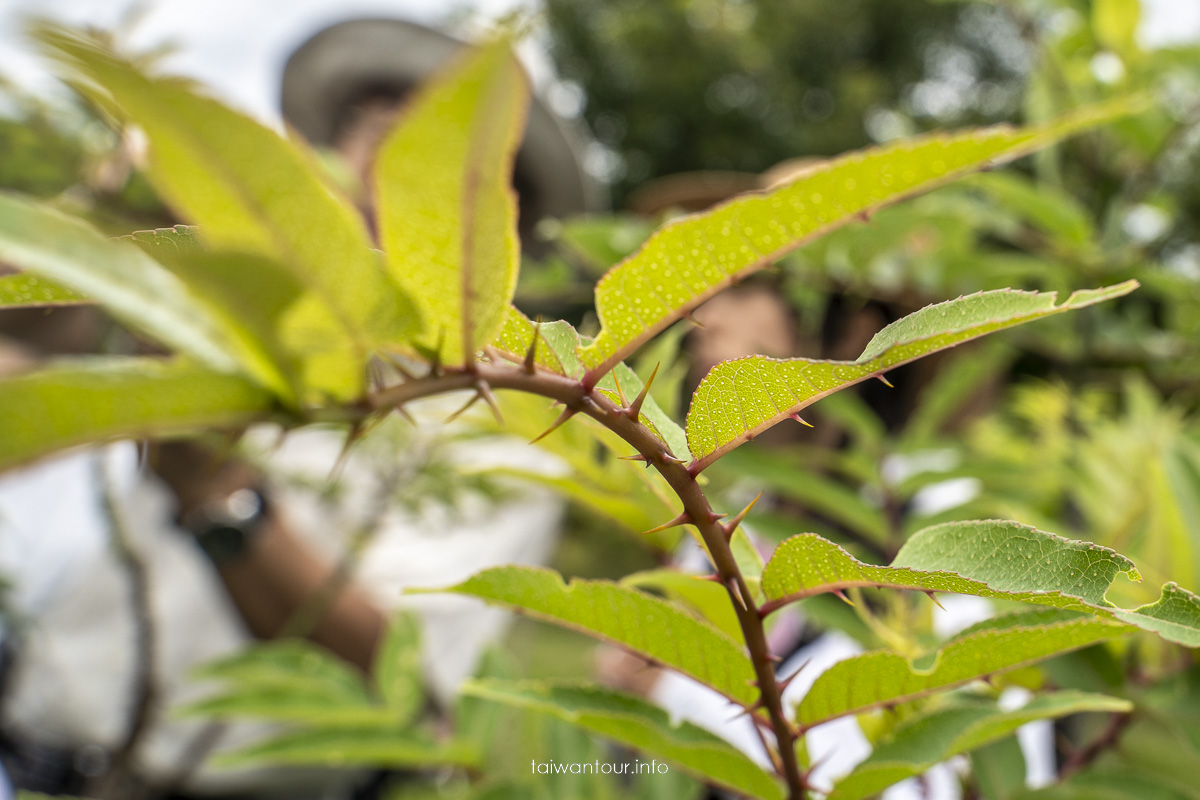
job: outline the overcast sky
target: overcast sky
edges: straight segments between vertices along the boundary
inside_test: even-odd
[[[276,121],[280,73],[284,60],[293,49],[319,29],[337,21],[362,16],[401,17],[428,23],[438,22],[455,9],[471,9],[486,17],[496,17],[516,7],[537,6],[537,0],[292,0],[158,0],[152,3],[135,42],[149,44],[170,40],[179,44],[181,53],[169,63],[172,70],[198,78],[228,101],[267,121]],[[111,27],[130,5],[123,0],[0,0],[0,74],[31,87],[50,87],[52,83],[40,62],[20,41],[20,17],[25,14],[47,15],[71,22]],[[1142,0],[1147,13],[1140,34],[1144,42],[1163,44],[1200,39],[1200,0]],[[531,44],[523,54],[538,82],[547,79],[547,62]]]

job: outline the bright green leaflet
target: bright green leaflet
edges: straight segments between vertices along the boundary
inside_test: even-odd
[[[1032,664],[1056,654],[1080,648],[1126,634],[1130,629],[1118,623],[1057,610],[1040,610],[1035,612],[1000,617],[969,628],[943,645],[941,649],[911,662],[901,655],[888,651],[873,651],[839,662],[820,676],[796,708],[797,720],[807,728],[832,719],[924,696],[993,674]]]
[[[146,78],[130,65],[69,32],[43,25],[37,35],[57,57],[107,91],[127,116],[145,131],[151,146],[148,176],[162,197],[187,220],[203,227],[205,240],[214,248],[240,250],[263,255],[283,263],[337,320],[320,339],[325,366],[315,387],[341,400],[356,397],[363,389],[367,358],[376,347],[405,341],[418,322],[411,301],[384,272],[361,219],[349,201],[338,198],[318,174],[310,154],[266,128],[212,100],[193,93],[176,80]]]
[[[457,741],[437,742],[413,732],[375,729],[356,730],[352,729],[337,730],[323,729],[284,734],[234,752],[217,756],[213,763],[224,766],[275,764],[313,765],[322,764],[341,768],[355,766],[374,768],[421,768],[443,765],[474,767],[479,759],[476,750],[470,743]]]
[[[1075,291],[1064,303],[1056,305],[1056,292],[1045,293],[1002,290],[983,292],[929,306],[892,323],[875,335],[857,360],[844,362],[803,359],[774,359],[760,355],[725,361],[712,369],[696,389],[686,422],[687,439],[694,460],[692,469],[697,472],[746,441],[833,392],[929,354],[999,330],[1072,309],[1080,308],[1127,294],[1139,286],[1135,280],[1100,289]]]
[[[985,701],[954,701],[905,723],[887,741],[877,745],[870,756],[837,784],[829,796],[830,800],[863,800],[902,780],[925,772],[934,765],[955,755],[973,750],[1011,735],[1021,726],[1029,722],[1085,712],[1124,712],[1133,708],[1127,700],[1069,690],[1037,697],[1018,710],[1004,711]]]
[[[1012,522],[965,522],[933,526],[914,535],[897,554],[892,567],[948,572],[985,584],[990,589],[1010,595],[1009,599],[1088,611],[1119,620],[1157,634],[1170,641],[1190,647],[1200,647],[1200,597],[1171,583],[1164,585],[1158,602],[1130,610],[1116,608],[1104,598],[1106,591],[1118,573],[1125,573],[1135,580],[1141,580],[1131,561],[1100,545],[1069,540]],[[1069,601],[1073,596],[1087,605],[1083,609]]]
[[[993,172],[966,178],[964,184],[982,191],[1003,206],[1019,214],[1048,233],[1067,247],[1083,248],[1096,237],[1096,233],[1089,213],[1073,195],[1051,185],[1036,183],[1024,176],[1010,172]]]
[[[198,431],[207,428],[237,428],[262,418],[273,408],[273,396],[244,379],[184,362],[147,359],[94,359],[78,362],[65,362],[33,373],[0,380],[0,470],[57,450],[92,442]]]
[[[754,674],[743,647],[723,632],[673,604],[649,594],[608,581],[596,580],[573,580],[568,586],[552,569],[506,566],[483,570],[458,585],[436,590],[477,597],[489,602],[513,606],[541,618],[620,644],[646,657],[685,674],[744,704],[753,703],[757,695],[753,684]]]
[[[737,279],[768,264],[801,245],[884,206],[950,182],[970,172],[1021,156],[1130,111],[1128,101],[1086,110],[1042,127],[1017,129],[1005,126],[947,134],[935,134],[841,156],[808,169],[781,189],[740,197],[702,214],[688,216],[657,231],[638,252],[609,271],[597,285],[596,302],[602,329],[595,342],[580,353],[593,381],[649,339]]]
[[[374,175],[380,235],[391,274],[416,300],[427,325],[416,341],[427,350],[437,352],[444,365],[468,364],[500,329],[515,290],[519,261],[516,199],[510,183],[513,160],[523,129],[530,92],[523,71],[506,43],[496,43],[474,51],[418,94],[379,150]]]
[[[91,300],[80,293],[35,275],[21,273],[0,277],[0,309],[14,307],[36,307],[90,304]]]
[[[783,792],[779,784],[746,756],[718,737],[689,723],[672,725],[667,713],[639,698],[585,685],[478,680],[467,683],[462,690],[465,695],[547,713],[592,732],[636,748],[648,754],[669,760],[692,773],[751,797],[766,800],[782,800]]]
[[[533,342],[535,324],[510,304],[505,311],[501,326],[491,342],[492,348],[515,360],[523,360]],[[558,374],[568,374],[548,339],[547,325],[537,326],[540,334],[535,355],[536,364]]]
[[[127,243],[108,239],[87,224],[45,206],[26,202],[11,195],[0,194],[0,263],[36,274],[102,303],[114,317],[220,372],[238,372],[242,366],[231,356],[232,337],[175,276],[137,248]]]

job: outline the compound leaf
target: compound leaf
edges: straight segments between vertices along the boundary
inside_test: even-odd
[[[667,601],[638,590],[607,581],[577,579],[566,585],[558,574],[549,569],[518,566],[502,566],[481,571],[458,585],[436,590],[477,597],[488,602],[512,606],[531,615],[614,642],[652,660],[683,673],[741,703],[752,704],[758,695],[753,685],[754,674],[743,646],[720,630]]]
[[[872,651],[839,662],[817,678],[810,690],[796,707],[797,720],[807,728],[829,720],[921,697],[987,676],[1038,662],[1056,654],[1073,650],[1126,634],[1130,628],[1119,623],[1058,610],[1039,610],[996,618],[972,627],[945,643],[939,650],[912,661],[891,651]]]
[[[273,408],[274,396],[245,379],[181,361],[139,358],[105,360],[96,358],[81,362],[66,362],[0,381],[0,470],[51,452],[84,443],[185,432],[215,427],[242,427],[262,417]]]
[[[861,800],[875,795],[887,787],[907,778],[923,773],[936,764],[960,753],[965,753],[1009,736],[1025,723],[1085,712],[1126,712],[1132,707],[1128,701],[1108,696],[1069,691],[1036,697],[1020,709],[1006,711],[987,701],[960,699],[910,720],[892,734],[888,740],[876,746],[870,756],[837,784],[829,796],[830,800]]]
[[[585,685],[477,680],[466,684],[462,690],[465,695],[546,713],[591,732],[667,760],[700,777],[712,781],[743,795],[764,800],[783,800],[782,787],[745,755],[719,737],[689,723],[672,724],[667,713],[639,698]]]
[[[929,354],[999,330],[1072,309],[1080,308],[1127,294],[1139,286],[1135,280],[1100,289],[1075,291],[1065,302],[1056,305],[1056,292],[987,291],[929,306],[888,325],[876,334],[856,361],[826,361],[806,359],[776,359],[758,355],[730,360],[714,366],[697,387],[686,421],[687,440],[694,459],[691,471],[698,472],[732,449],[833,392]]]
[[[1017,129],[1006,126],[927,136],[841,156],[805,170],[786,185],[772,191],[738,197],[708,212],[683,218],[657,231],[637,252],[607,272],[596,287],[597,312],[603,328],[593,344],[581,351],[590,384],[646,341],[734,281],[769,264],[794,248],[860,218],[886,205],[955,180],[965,174],[1033,152],[1060,139],[1129,112],[1132,104],[1125,101],[1082,111],[1045,126]]]
[[[401,120],[380,148],[374,175],[380,234],[391,275],[413,295],[428,325],[416,342],[429,351],[436,351],[444,364],[459,365],[470,361],[482,347],[489,344],[502,325],[515,289],[519,260],[516,201],[510,182],[514,155],[522,133],[530,93],[523,70],[505,42],[479,48],[427,86],[408,106]]]

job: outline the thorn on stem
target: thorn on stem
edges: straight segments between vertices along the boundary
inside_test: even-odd
[[[685,319],[694,325],[699,328],[705,328],[705,325],[695,318],[692,312],[687,312],[682,315]]]
[[[627,406],[628,402],[624,393],[617,373],[614,371],[612,375],[614,383],[621,406]]]
[[[398,356],[388,353],[381,353],[382,357],[387,361],[389,365],[393,368],[407,381],[416,380],[416,376],[403,362]]]
[[[409,423],[415,427],[417,427],[416,421],[408,411],[400,404],[398,404],[393,407],[396,413],[399,415]]]
[[[840,590],[835,590],[831,593],[833,594],[848,605],[854,607],[855,604],[848,597],[845,592],[839,589]]]
[[[894,385],[881,374],[876,374],[874,377],[888,387],[895,389]]]
[[[812,428],[816,427],[804,419],[797,413],[792,413],[789,417],[807,427]]]
[[[778,683],[779,691],[782,695],[790,685],[806,668],[812,661],[805,661],[802,665],[789,676]]]
[[[683,525],[692,524],[692,519],[689,513],[685,510],[676,517],[663,524],[649,530],[643,532],[644,535],[652,534]]]
[[[934,592],[928,589],[925,593],[936,606],[943,611],[947,610],[944,607],[937,599]]]
[[[757,711],[764,707],[762,701],[760,700],[751,705],[742,707],[740,711],[728,719],[727,722],[731,722],[745,716],[752,715]]]
[[[533,374],[536,369],[536,359],[538,339],[540,338],[541,317],[539,316],[537,320],[534,324],[533,334],[531,343],[525,355],[522,366],[523,370],[529,374]]]
[[[641,409],[661,364],[660,362],[655,367],[650,377],[645,383],[641,391],[635,400],[628,407],[626,411],[627,415],[634,421],[638,421]],[[614,372],[614,378],[616,377]]]
[[[489,406],[498,423],[504,425],[504,420],[499,405],[488,383],[484,379],[480,378],[473,382],[477,392],[477,396],[482,398]]]
[[[474,403],[481,399],[481,395],[477,392],[476,392],[459,408],[446,418],[443,424],[448,424],[459,417],[474,405]]]
[[[557,419],[553,422],[549,428],[530,442],[530,444],[536,443],[544,438],[554,431],[577,413],[577,410],[568,407],[563,410]]]
[[[329,483],[334,483],[339,479],[343,471],[352,447],[362,436],[364,426],[362,421],[356,421],[352,425],[346,439],[332,468],[328,480]]]
[[[763,492],[760,492],[748,505],[727,523],[722,526],[725,532],[727,538],[731,538],[738,527],[750,511],[763,496]]]

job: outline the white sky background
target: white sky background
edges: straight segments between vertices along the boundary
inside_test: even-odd
[[[180,52],[167,63],[171,70],[197,78],[225,100],[270,123],[278,123],[278,96],[282,65],[292,50],[318,30],[340,20],[369,16],[399,17],[427,23],[437,23],[456,10],[471,10],[484,19],[497,17],[515,8],[537,7],[537,0],[159,0],[152,1],[133,44],[145,45],[171,41],[179,44]],[[131,4],[126,0],[0,0],[0,75],[39,91],[53,91],[54,83],[37,57],[24,45],[20,32],[22,15],[45,15],[73,23],[112,27]],[[1142,0],[1145,11],[1141,37],[1146,44],[1171,44],[1200,40],[1200,0]],[[521,54],[540,86],[550,78],[549,61],[532,43]]]

